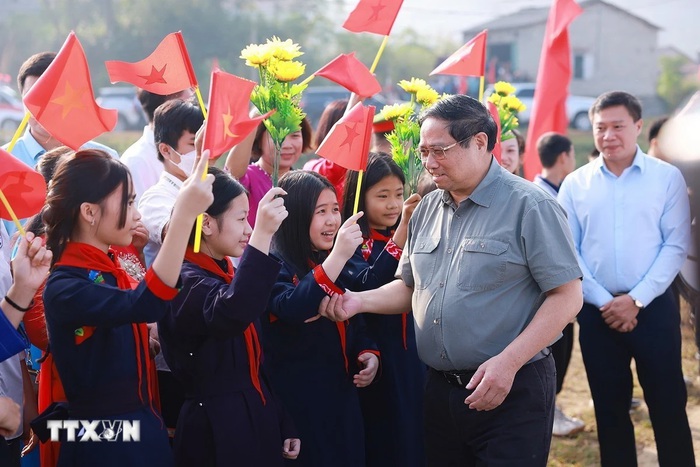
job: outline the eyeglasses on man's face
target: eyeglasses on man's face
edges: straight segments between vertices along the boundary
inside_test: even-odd
[[[420,147],[418,150],[422,162],[426,162],[431,154],[432,154],[434,160],[438,161],[446,159],[446,152],[454,147],[467,141],[472,137],[471,136],[444,147],[436,146],[431,147],[427,148],[425,147]]]

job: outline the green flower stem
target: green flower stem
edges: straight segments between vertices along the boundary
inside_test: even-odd
[[[272,179],[273,187],[277,187],[279,179],[279,165],[281,157],[281,153],[282,141],[274,140],[275,152],[273,162],[273,170]]]

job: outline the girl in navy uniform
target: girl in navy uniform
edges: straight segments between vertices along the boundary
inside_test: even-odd
[[[63,441],[58,462],[58,466],[167,466],[172,464],[172,455],[164,425],[153,404],[155,389],[151,383],[147,323],[155,321],[163,316],[171,299],[177,294],[176,286],[189,235],[197,215],[206,209],[212,201],[211,187],[213,176],[202,179],[205,163],[201,161],[192,177],[184,184],[173,209],[169,233],[157,258],[140,283],[135,283],[122,268],[110,245],[129,245],[141,216],[133,205],[135,195],[129,171],[123,164],[100,150],[80,150],[60,165],[51,184],[43,214],[47,238],[47,247],[52,250],[54,261],[44,292],[45,314],[51,349],[67,397],[69,419],[97,421],[95,431],[76,430],[76,441]],[[135,425],[139,440],[126,442],[123,420]]]
[[[186,399],[179,416],[175,437],[175,456],[177,465],[186,466],[282,466],[284,458],[294,459],[298,455],[300,443],[294,434],[289,418],[270,390],[261,368],[263,354],[260,343],[258,318],[263,314],[281,265],[268,255],[272,236],[287,215],[280,188],[272,188],[259,202],[255,230],[251,229],[247,219],[249,209],[248,196],[243,186],[222,170],[211,168],[215,178],[213,187],[214,201],[203,216],[201,251],[197,254],[188,246],[181,275],[182,288],[165,317],[158,324],[164,356],[175,377],[181,381],[186,391]],[[230,257],[241,258],[235,273]]]
[[[271,382],[292,415],[304,447],[294,465],[328,467],[361,466],[365,464],[363,423],[356,389],[370,384],[378,369],[378,356],[375,345],[368,340],[361,319],[335,323],[317,315],[318,307],[325,297],[343,292],[343,286],[352,282],[355,277],[342,275],[346,263],[363,239],[356,221],[362,213],[351,217],[342,225],[334,186],[325,178],[315,172],[293,171],[281,178],[279,186],[287,192],[285,203],[290,216],[275,234],[273,253],[284,262],[270,299],[267,316],[263,320],[263,341]]]
[[[405,467],[425,465],[423,445],[422,400],[426,368],[418,358],[412,314],[409,309],[402,315],[364,315],[368,335],[377,344],[382,356],[382,373],[375,383],[359,393],[365,425],[367,467],[400,466]],[[378,287],[393,280],[407,235],[408,222],[421,197],[415,193],[404,202],[405,177],[399,166],[385,153],[371,153],[361,187],[358,208],[366,214],[357,221],[363,233],[363,242],[349,264],[358,271],[370,264],[374,273],[362,281],[364,290]],[[344,217],[350,218],[355,197],[358,173],[350,170],[346,177],[344,199]]]

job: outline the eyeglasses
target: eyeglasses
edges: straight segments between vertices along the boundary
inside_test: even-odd
[[[444,160],[446,156],[446,152],[454,147],[467,141],[471,138],[471,136],[459,141],[458,141],[445,147],[439,147],[439,146],[428,148],[419,148],[418,150],[422,162],[426,162],[431,153],[436,161]]]

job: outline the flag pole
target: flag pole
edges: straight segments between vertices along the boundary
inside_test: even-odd
[[[198,254],[200,250],[201,240],[201,231],[203,223],[203,213],[198,215],[196,219],[195,238],[194,237],[193,251]],[[197,87],[196,85],[195,90],[202,113],[205,119],[207,119],[207,113],[203,99],[198,85]],[[204,180],[208,173],[208,159],[205,163],[204,171],[202,175],[202,180]]]
[[[3,191],[0,188],[0,199],[5,208],[8,212],[12,219],[18,231],[23,238],[26,234],[26,233],[21,224],[17,216],[12,208]]]
[[[360,191],[362,183],[363,174],[363,170],[360,170],[358,176],[357,184],[354,203],[353,211],[353,215],[357,213],[358,212],[360,196]]]
[[[202,112],[204,119],[207,119],[207,111],[201,94],[198,84],[195,88],[195,92]]]
[[[311,75],[302,81],[299,85],[302,86],[306,85],[316,77],[316,75],[315,74],[311,74]]]
[[[389,39],[389,35],[385,35],[383,40],[372,64],[370,69],[370,73],[374,73],[376,69],[380,59],[385,49]],[[358,211],[360,195],[363,176],[363,172],[364,171],[360,170],[358,176],[354,205],[353,210],[353,215],[357,213]]]
[[[479,91],[479,97],[478,101],[483,103],[484,92],[485,76],[482,74],[480,78]]]
[[[379,61],[386,47],[389,37],[389,35],[385,35],[383,40],[377,53],[370,69],[370,73],[374,73],[377,67]]]
[[[23,119],[14,134],[13,137],[6,150],[7,152],[11,152],[15,145],[18,140],[24,131],[25,127],[26,127],[31,116],[29,112],[25,112]],[[3,198],[4,200],[4,195]]]

